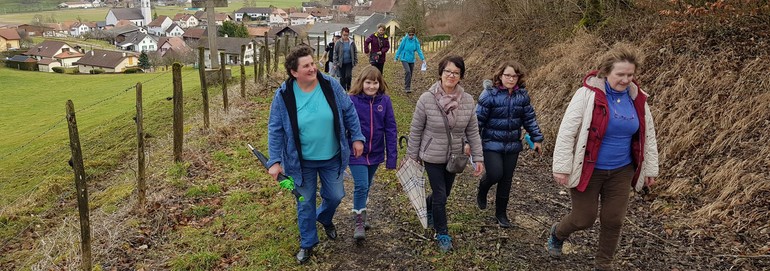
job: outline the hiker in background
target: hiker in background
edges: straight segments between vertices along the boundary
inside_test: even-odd
[[[365,41],[364,48],[364,52],[369,55],[369,60],[370,64],[376,67],[383,74],[383,68],[386,61],[386,54],[390,47],[390,43],[388,37],[385,33],[385,25],[379,24],[377,27],[377,31],[369,36]]]
[[[553,175],[557,184],[570,188],[571,212],[552,226],[548,241],[548,253],[555,258],[561,255],[563,243],[573,232],[586,229],[593,225],[597,216],[597,209],[601,209],[599,241],[595,259],[596,270],[612,270],[612,262],[620,237],[621,228],[627,211],[630,189],[640,190],[653,184],[658,173],[658,153],[652,116],[646,100],[648,96],[634,79],[641,64],[635,52],[622,44],[612,49],[603,56],[597,70],[589,73],[583,80],[583,86],[576,91],[567,108],[559,129],[553,156]]]
[[[411,93],[411,82],[414,69],[415,57],[414,55],[416,52],[423,63],[426,61],[422,51],[420,43],[417,37],[415,37],[415,27],[409,27],[407,31],[408,35],[401,39],[399,46],[395,54],[394,58],[397,63],[400,60],[403,66],[405,74],[404,88],[406,93]]]
[[[456,173],[452,173],[447,169],[451,154],[462,153],[463,149],[463,139],[467,138],[473,154],[473,161],[475,168],[474,176],[479,176],[484,170],[482,147],[478,129],[477,117],[474,112],[475,104],[473,97],[464,91],[463,87],[459,84],[465,73],[465,66],[462,57],[449,55],[440,61],[438,70],[439,80],[420,96],[415,108],[411,122],[407,154],[408,159],[412,159],[423,162],[432,191],[431,195],[426,198],[428,217],[428,224],[436,230],[439,249],[443,252],[447,252],[452,249],[451,238],[448,234],[446,208],[447,199],[455,179]],[[468,160],[464,158],[461,162],[464,167]]]
[[[324,71],[334,77],[338,77],[336,68],[333,63],[334,47],[335,43],[342,37],[339,31],[333,33],[333,38],[332,42],[328,43],[325,48],[324,59],[326,59],[324,67]]]
[[[397,127],[391,100],[386,93],[387,86],[379,70],[373,66],[367,66],[361,72],[353,84],[349,95],[357,112],[362,133],[366,139],[362,155],[358,157],[350,156],[350,171],[354,180],[353,207],[355,225],[353,238],[357,240],[365,239],[365,231],[368,227],[366,222],[367,218],[367,204],[369,192],[373,182],[373,178],[380,163],[386,162],[386,169],[395,169],[397,158]]]
[[[288,78],[276,91],[271,107],[268,123],[269,173],[274,179],[282,172],[294,178],[295,188],[306,200],[297,202],[297,213],[300,238],[300,249],[296,256],[298,263],[305,263],[312,253],[312,249],[319,241],[315,222],[321,222],[328,238],[334,240],[338,236],[333,221],[333,216],[344,195],[343,173],[351,156],[357,157],[361,155],[365,139],[361,132],[355,108],[337,80],[321,73],[317,70],[312,49],[307,46],[297,46],[287,55],[284,65]],[[316,197],[319,177],[321,182],[320,196],[323,200],[316,211]]]
[[[531,136],[536,151],[541,154],[541,144],[543,137],[537,122],[535,111],[530,102],[530,98],[525,87],[526,72],[522,64],[515,61],[506,61],[499,66],[492,80],[485,80],[484,89],[480,94],[476,110],[483,146],[484,161],[486,172],[479,181],[477,196],[477,203],[480,209],[487,209],[487,194],[492,185],[497,184],[495,207],[495,217],[500,227],[505,228],[511,228],[511,223],[506,214],[512,182],[512,177],[517,164],[519,154],[523,149],[521,127],[525,128]]]
[[[345,26],[341,31],[341,39],[336,42],[334,48],[334,59],[333,61],[336,66],[342,87],[349,92],[352,79],[352,70],[357,62],[357,51],[355,42],[350,36],[350,30]]]

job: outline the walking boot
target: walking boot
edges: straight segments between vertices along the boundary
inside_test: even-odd
[[[364,228],[365,230],[369,230],[371,227],[371,226],[368,221],[368,217],[367,212],[365,209],[362,213],[364,224]]]
[[[296,255],[296,259],[299,264],[303,264],[307,262],[309,259],[312,253],[313,248],[312,247],[310,248],[300,248],[299,252]]]
[[[329,225],[322,225],[327,236],[330,240],[336,240],[337,236],[338,236],[337,234],[335,225],[332,223]]]
[[[497,221],[501,228],[508,228],[512,227],[512,226],[507,216],[507,206],[509,199],[507,198],[497,198],[496,201],[496,206],[495,217]]]
[[[481,177],[477,190],[477,204],[479,208],[483,210],[487,208],[487,196],[489,189],[490,188],[486,185],[485,180],[486,174],[485,174]]]
[[[365,239],[364,214],[363,216],[362,212],[363,213],[366,211],[361,211],[361,213],[358,213],[354,214],[355,226],[353,237],[356,240],[360,240],[358,241]]]

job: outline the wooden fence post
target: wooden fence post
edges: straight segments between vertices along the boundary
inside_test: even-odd
[[[258,72],[258,57],[257,42],[255,38],[252,42],[253,42],[253,58],[254,78],[254,82],[256,85],[259,77]]]
[[[292,48],[297,46],[299,43],[299,38],[298,36],[294,36],[294,46],[293,44]]]
[[[265,75],[265,77],[267,77],[266,74],[270,73],[269,72],[270,62],[270,56],[269,51],[270,53],[269,46],[269,41],[266,33],[264,38],[264,42],[265,54],[264,53],[265,58],[263,59],[265,59],[264,63],[265,67],[263,75]]]
[[[182,65],[178,62],[173,64],[172,68],[173,92],[173,144],[174,162],[182,162],[183,133],[183,98],[181,69]]]
[[[202,97],[203,107],[203,111],[204,129],[207,130],[209,129],[209,101],[207,87],[205,67],[204,60],[205,62],[205,51],[204,47],[199,47],[199,67],[198,65]]]
[[[72,101],[68,100],[66,104],[66,117],[68,125],[71,153],[72,153],[71,161],[74,172],[80,222],[82,259],[81,264],[81,270],[86,271],[91,271],[92,267],[91,250],[91,243],[88,198],[88,192],[79,135],[75,114],[74,105]]]
[[[240,68],[240,87],[241,97],[245,97],[246,96],[245,91],[246,93],[245,87],[245,83],[246,79],[245,66],[244,61],[245,63],[245,55],[246,45],[241,45]]]
[[[284,60],[287,55],[288,55],[289,47],[289,38],[288,40],[289,36],[284,34],[283,38],[283,42],[284,48],[283,52]]]
[[[223,107],[225,112],[228,112],[228,94],[227,87],[226,70],[225,53],[221,52],[223,53],[220,53],[220,62],[222,63],[220,67],[220,73],[222,85],[223,101]]]
[[[278,68],[278,63],[279,55],[281,40],[277,38],[276,37],[275,44],[275,49],[273,61],[273,72],[277,72]]]
[[[143,116],[142,93],[142,83],[136,83],[136,114],[137,136],[137,188],[138,204],[140,209],[144,209],[146,202],[146,194],[145,171],[145,146],[143,126]]]
[[[320,61],[321,42],[321,40],[320,35],[319,37],[317,37],[316,48],[317,56],[316,54],[316,59]]]
[[[263,45],[260,49],[260,54],[258,66],[258,72],[257,76],[261,82],[264,72],[265,58],[266,52],[265,52],[268,47],[269,46]]]

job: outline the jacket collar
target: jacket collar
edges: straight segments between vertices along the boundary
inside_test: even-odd
[[[583,80],[583,86],[589,88],[595,92],[605,94],[606,96],[605,81],[607,79],[598,77],[598,70],[593,70],[586,75]],[[629,87],[629,94],[632,99],[636,99],[636,98],[640,92],[645,96],[650,96],[642,90],[636,80],[633,80]]]

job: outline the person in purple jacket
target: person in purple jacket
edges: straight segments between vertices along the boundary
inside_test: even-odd
[[[364,52],[368,54],[370,64],[376,67],[383,74],[383,68],[386,61],[386,54],[390,47],[390,43],[387,34],[385,34],[386,26],[380,23],[377,27],[377,31],[369,36],[365,41],[364,46]]]
[[[362,132],[366,139],[362,155],[355,157],[351,155],[349,166],[354,179],[353,210],[355,222],[353,239],[360,240],[365,239],[366,221],[366,208],[369,192],[374,175],[380,163],[386,161],[386,169],[396,169],[397,159],[397,129],[391,99],[386,93],[387,86],[379,70],[373,66],[368,66],[363,69],[352,86],[349,95],[357,112]]]

